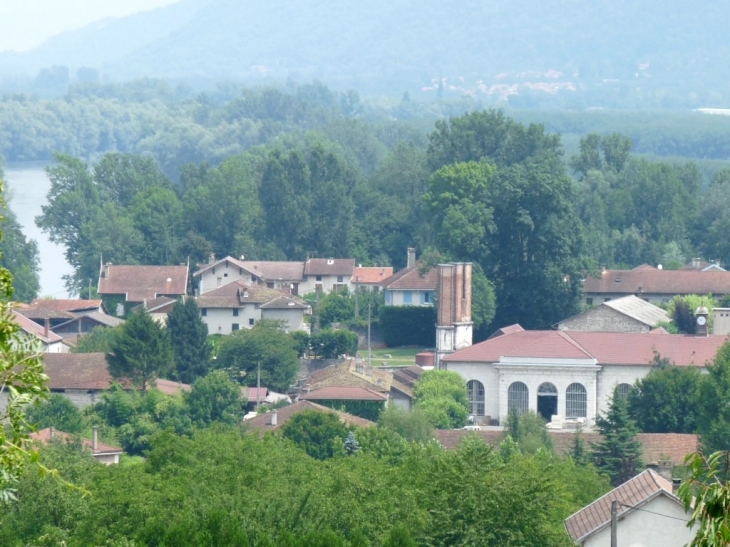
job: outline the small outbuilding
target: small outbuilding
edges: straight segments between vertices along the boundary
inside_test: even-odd
[[[639,333],[648,332],[664,323],[669,323],[671,319],[665,310],[643,299],[633,295],[606,301],[597,306],[588,309],[583,312],[558,323],[558,330],[567,331],[620,332],[630,332]]]

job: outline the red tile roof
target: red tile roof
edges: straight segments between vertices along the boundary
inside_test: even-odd
[[[171,396],[179,394],[183,392],[189,392],[191,389],[191,385],[180,382],[158,378],[155,381],[155,388],[167,395]]]
[[[682,504],[672,493],[672,484],[652,470],[646,470],[579,511],[565,520],[565,526],[572,539],[577,543],[610,523],[612,501],[619,501],[623,505],[619,505],[618,512],[619,518],[634,509],[624,505],[635,506],[640,505],[659,495],[665,495],[677,503]]]
[[[654,464],[663,460],[671,460],[675,466],[684,465],[684,460],[686,456],[699,450],[699,441],[697,435],[687,434],[656,434],[638,433],[637,438],[642,447],[644,461],[648,464]],[[484,430],[475,432],[461,429],[459,430],[436,430],[434,434],[444,448],[451,449],[456,448],[465,435],[475,434],[491,445],[497,446],[504,438],[505,432],[500,430]],[[575,432],[564,430],[566,431],[549,431],[556,454],[563,456],[569,455],[574,447]],[[582,436],[587,447],[603,439],[599,433],[583,432]]]
[[[418,261],[415,266],[401,270],[381,282],[381,286],[389,290],[436,290],[438,282],[438,272],[437,268],[433,268],[421,275],[420,269],[421,265]]]
[[[315,275],[341,275],[347,277],[348,282],[355,269],[355,259],[339,259],[311,258],[306,261],[304,267],[304,276]]]
[[[600,278],[588,277],[584,280],[583,289],[586,294],[618,293],[627,294],[664,294],[668,295],[685,294],[717,294],[721,295],[730,293],[730,272],[716,271],[668,270],[646,269],[628,270],[605,270]]]
[[[95,299],[93,300],[69,299],[35,298],[31,303],[29,307],[39,309],[45,309],[61,311],[74,312],[89,310],[98,310],[102,305],[102,300]]]
[[[258,401],[259,393],[259,388],[254,387],[250,387],[243,386],[241,389],[241,395],[246,398],[249,403],[253,403]],[[262,387],[260,390],[260,401],[264,401],[268,394],[268,388]]]
[[[89,450],[95,455],[120,454],[124,453],[122,449],[114,446],[99,442],[97,442],[97,450],[92,449],[93,443],[91,439],[81,438],[83,447]],[[44,444],[48,444],[51,440],[51,428],[49,427],[30,434],[30,439],[34,441],[38,441]],[[59,439],[65,442],[73,439],[74,435],[58,430],[53,430],[53,439]]]
[[[356,267],[352,277],[353,283],[358,282],[364,284],[378,284],[393,275],[393,267]]]
[[[273,431],[277,430],[296,414],[308,410],[312,410],[337,414],[341,422],[348,425],[360,427],[369,427],[375,425],[373,422],[350,414],[334,410],[309,401],[299,401],[288,406],[282,407],[277,410],[277,425],[271,426],[271,412],[259,415],[245,422],[249,429],[260,432]]]
[[[30,335],[38,338],[44,343],[51,344],[63,341],[61,337],[50,330],[46,333],[45,328],[41,326],[37,323],[14,310],[11,310],[11,315],[14,322],[24,331]]]
[[[163,295],[170,296],[186,295],[187,289],[188,267],[184,265],[176,266],[141,266],[108,264],[103,266],[98,286],[98,293],[105,295],[126,295],[127,302],[142,302],[146,299],[151,300]]]
[[[333,386],[329,387],[323,387],[300,395],[300,400],[306,400],[315,401],[319,400],[326,401],[348,400],[367,401],[375,401],[382,402],[387,401],[388,398],[386,394],[374,390],[361,387],[340,387]]]
[[[207,292],[195,299],[200,308],[241,308],[245,303],[262,304],[277,302],[283,307],[282,298],[286,299],[287,304],[290,301],[295,302],[295,306],[302,308],[308,308],[307,304],[297,297],[289,295],[277,289],[273,289],[257,284],[249,285],[241,280],[237,280],[221,287]],[[276,307],[279,305],[274,303],[271,307]]]
[[[657,352],[679,366],[702,366],[711,361],[727,337],[720,335],[712,335],[705,337],[652,333],[577,332],[557,331],[528,331],[513,329],[509,333],[494,337],[475,345],[456,352],[442,359],[447,362],[498,362],[501,357],[568,358],[595,358],[599,364],[634,365],[649,365]]]

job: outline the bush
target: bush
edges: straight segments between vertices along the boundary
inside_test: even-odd
[[[310,346],[316,357],[327,359],[331,359],[336,358],[340,355],[345,354],[353,355],[357,353],[358,345],[358,338],[357,334],[348,330],[338,330],[324,329],[311,336],[310,341]]]
[[[380,313],[380,328],[385,344],[389,347],[414,346],[434,347],[436,337],[436,307],[416,306],[382,306]]]

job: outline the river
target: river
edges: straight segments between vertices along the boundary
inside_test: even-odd
[[[46,203],[46,197],[51,185],[45,171],[46,163],[30,162],[14,163],[10,162],[5,168],[5,179],[8,189],[10,208],[16,215],[26,237],[34,240],[38,243],[40,260],[40,283],[41,287],[39,296],[49,296],[57,298],[68,298],[62,275],[74,273],[64,256],[64,248],[50,241],[47,236],[35,225],[35,217],[41,214],[41,206]]]

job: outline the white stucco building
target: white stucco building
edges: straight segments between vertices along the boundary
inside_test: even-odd
[[[260,319],[282,320],[289,331],[308,329],[303,316],[309,312],[309,306],[298,297],[259,285],[248,285],[241,281],[236,281],[208,292],[196,298],[203,320],[208,327],[209,334],[219,334],[226,335],[237,330],[253,328]]]
[[[673,486],[671,482],[652,470],[646,470],[566,519],[565,523],[566,529],[576,545],[587,547],[611,547],[611,509],[613,502],[617,502],[617,537],[618,545],[637,547],[681,547],[689,544],[693,538],[696,531],[686,527],[690,516],[685,512],[683,503],[673,494]]]
[[[588,429],[592,427],[599,412],[605,412],[615,391],[625,393],[634,382],[648,374],[656,354],[668,359],[676,365],[702,367],[713,358],[726,337],[720,335],[700,336],[674,335],[663,332],[643,333],[534,331],[525,331],[518,324],[498,330],[490,339],[442,358],[440,367],[460,373],[468,386],[472,413],[479,422],[505,422],[509,412],[536,411],[549,421],[556,415],[568,420],[582,421]]]
[[[421,271],[421,263],[416,261],[416,252],[414,248],[409,248],[406,268],[395,273],[382,281],[380,285],[384,291],[385,304],[395,306],[433,306],[438,283],[438,272],[436,267],[425,271]]]

